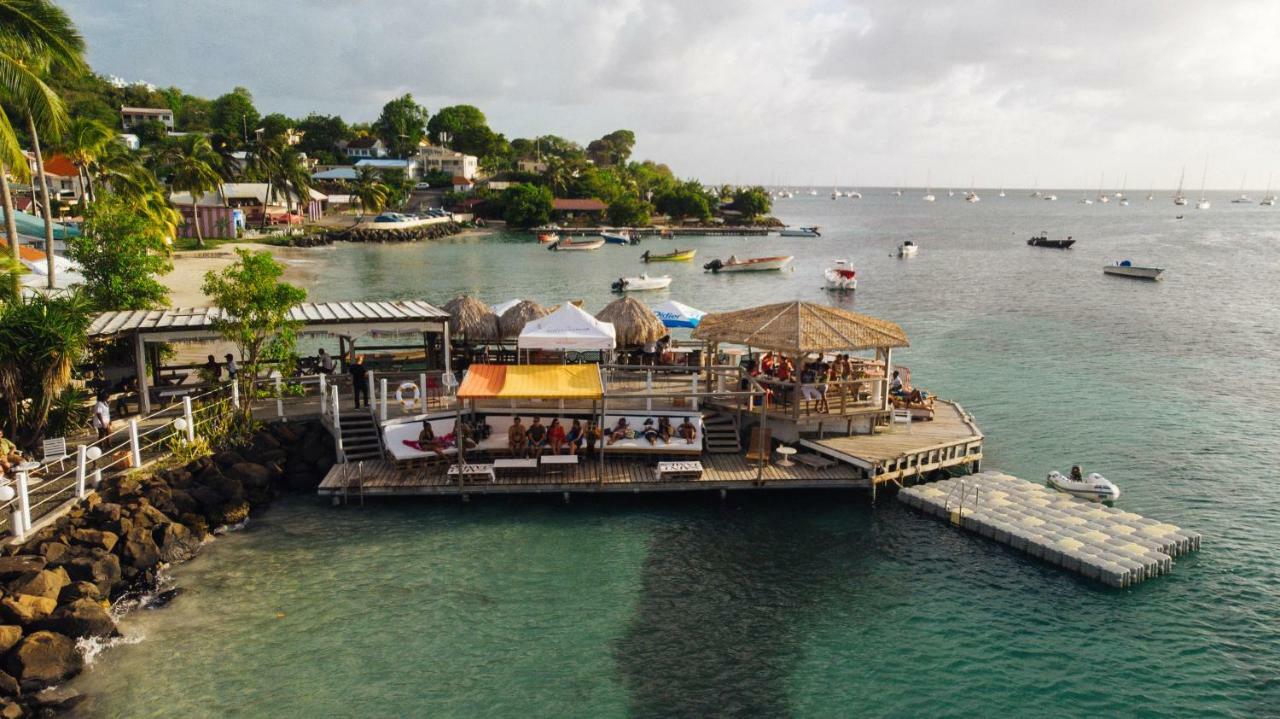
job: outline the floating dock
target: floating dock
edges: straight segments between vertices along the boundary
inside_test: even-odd
[[[1133,513],[1063,494],[1046,486],[1000,473],[988,472],[904,488],[897,493],[899,501],[1028,554],[1113,587],[1126,587],[1171,572],[1175,558],[1200,548],[1201,535]]]

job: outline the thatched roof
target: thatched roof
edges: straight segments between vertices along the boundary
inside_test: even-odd
[[[499,319],[484,303],[470,296],[460,295],[445,304],[444,308],[449,314],[450,331],[456,336],[472,341],[492,341],[500,338]]]
[[[706,315],[691,335],[695,339],[738,344],[795,355],[828,351],[852,351],[877,348],[893,348],[910,346],[905,332],[895,323],[824,305],[795,301]]]
[[[543,307],[529,300],[522,300],[502,314],[498,321],[499,328],[501,336],[505,338],[514,338],[518,336],[528,322],[545,316],[551,313],[552,309]]]
[[[653,342],[668,334],[668,330],[650,309],[638,300],[628,296],[613,301],[595,316],[599,320],[612,323],[615,328],[618,346],[638,346]]]

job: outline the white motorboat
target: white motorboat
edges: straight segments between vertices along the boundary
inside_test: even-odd
[[[931,193],[927,193],[929,194],[924,195],[922,199],[926,202],[936,202],[936,197]]]
[[[1272,196],[1266,196],[1260,203],[1261,206],[1274,206],[1276,203],[1276,197]]]
[[[620,232],[601,232],[600,237],[606,242],[612,245],[632,245],[639,244],[640,240],[640,236],[633,233],[624,234]]]
[[[1091,473],[1082,480],[1077,481],[1055,470],[1049,473],[1047,477],[1047,484],[1057,490],[1072,495],[1096,501],[1113,501],[1118,500],[1121,494],[1120,489],[1113,483],[1098,473]]]
[[[779,234],[784,237],[820,237],[820,228],[816,226],[808,227],[786,227],[781,230]]]
[[[548,245],[548,249],[554,251],[580,251],[597,250],[605,244],[605,239],[599,238],[579,241],[575,241],[570,238],[562,238]]]
[[[1118,204],[1121,206],[1128,206],[1130,203],[1128,199],[1126,198],[1121,198]]]
[[[918,253],[919,247],[913,240],[906,240],[899,246],[899,258],[915,257]]]
[[[857,284],[856,272],[847,260],[836,260],[834,266],[826,269],[824,273],[825,283],[825,289],[833,291],[851,291],[856,290]]]
[[[1130,260],[1120,260],[1111,265],[1104,266],[1103,271],[1105,274],[1153,281],[1160,280],[1163,272],[1163,268],[1147,267],[1134,266]]]
[[[850,191],[845,194],[851,199],[861,199],[863,195],[859,192],[855,191]]]
[[[670,276],[650,276],[646,273],[636,277],[622,277],[613,282],[611,286],[614,292],[625,292],[658,290],[667,289],[673,280]]]
[[[1058,199],[1056,195],[1053,194],[1043,195],[1043,199],[1047,201],[1055,201]]]
[[[891,194],[894,196],[898,196],[898,197],[902,196],[903,192],[899,189],[895,189]]]
[[[723,261],[716,259],[704,265],[704,270],[715,273],[727,272],[781,271],[794,260],[794,256],[777,256],[750,258],[740,260],[732,255],[728,259]]]
[[[833,189],[830,196],[832,200],[838,199],[843,196],[843,192]]]
[[[1093,205],[1093,200],[1086,197],[1087,198],[1082,198],[1079,202],[1079,204]]]
[[[971,203],[975,203],[980,202],[981,198],[973,191],[966,192],[965,201]]]

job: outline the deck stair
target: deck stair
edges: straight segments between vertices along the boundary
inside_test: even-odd
[[[342,444],[346,461],[353,462],[370,459],[380,459],[382,455],[382,446],[377,426],[369,413],[364,411],[343,412],[341,419]]]
[[[740,429],[738,425],[736,416],[728,413],[708,412],[703,415],[705,451],[709,453],[736,454],[742,452]]]

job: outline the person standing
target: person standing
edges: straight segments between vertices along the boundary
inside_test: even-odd
[[[202,368],[202,372],[206,375],[205,379],[209,382],[218,383],[221,379],[222,367],[216,360],[213,354],[207,355],[207,361]]]
[[[350,366],[348,370],[352,380],[353,387],[354,407],[359,410],[361,397],[363,396],[365,407],[369,407],[369,394],[367,380],[367,369],[364,364],[364,359],[363,355],[358,355]]]
[[[92,412],[91,424],[97,431],[97,436],[99,440],[105,439],[109,436],[111,429],[111,420],[110,409],[107,401],[108,397],[107,391],[100,391],[97,396],[97,400]]]
[[[318,350],[318,363],[319,369],[322,374],[328,375],[333,372],[335,367],[333,358],[324,351],[323,347]]]
[[[234,382],[238,375],[238,366],[232,353],[227,353],[224,358],[225,360],[225,366],[228,378],[228,380]]]

